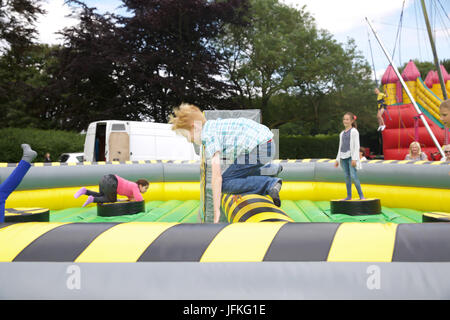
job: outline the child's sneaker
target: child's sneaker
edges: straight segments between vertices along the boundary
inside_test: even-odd
[[[88,205],[94,201],[94,197],[93,196],[89,196],[85,203],[84,203],[82,207],[84,207]]]
[[[281,206],[281,201],[279,195],[279,193],[281,189],[282,183],[280,179],[279,183],[278,181],[273,188],[269,190],[268,195],[272,198],[275,205],[279,207]]]
[[[82,195],[86,194],[86,189],[87,188],[83,187],[77,191],[74,195],[74,198],[77,198],[81,196]]]

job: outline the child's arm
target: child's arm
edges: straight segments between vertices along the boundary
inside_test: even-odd
[[[136,184],[136,188],[133,188],[133,199],[129,199],[132,201],[134,200],[135,201],[143,201],[143,197],[139,190],[139,188]]]
[[[220,218],[220,201],[221,197],[222,179],[220,161],[220,152],[216,152],[212,158],[212,181],[211,181],[213,196],[214,219],[214,223],[218,223]]]
[[[352,137],[351,156],[352,160],[352,166],[355,167],[356,167],[356,162],[358,161],[359,157],[360,142],[359,139],[359,131],[358,133],[357,129],[352,129],[351,135]]]
[[[334,165],[336,167],[340,166],[339,165],[339,158],[341,146],[342,138],[341,140],[342,134],[343,133],[339,134],[339,143],[338,150],[336,158],[336,161]]]

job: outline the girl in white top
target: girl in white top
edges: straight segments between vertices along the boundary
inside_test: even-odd
[[[359,179],[357,175],[357,169],[362,169],[359,153],[360,147],[359,134],[356,123],[356,116],[350,112],[346,112],[343,117],[343,122],[345,129],[340,134],[340,138],[339,147],[335,164],[336,169],[340,164],[344,171],[347,191],[347,197],[343,200],[352,200],[352,179],[354,183],[361,200],[365,199],[361,187]]]

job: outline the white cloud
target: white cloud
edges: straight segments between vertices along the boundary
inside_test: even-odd
[[[53,44],[57,44],[62,42],[61,36],[55,33],[66,27],[74,26],[78,23],[78,19],[72,18],[67,16],[71,13],[71,9],[65,4],[64,5],[64,0],[48,0],[42,6],[46,11],[48,13],[40,17],[36,25],[38,32],[39,32],[38,41],[42,43]]]
[[[312,14],[316,20],[318,26],[329,31],[333,34],[345,32],[357,27],[366,25],[365,16],[371,20],[380,18],[393,13],[397,13],[401,11],[403,0],[378,0],[376,1],[362,0],[282,0],[280,1],[293,7],[300,8],[306,4],[306,10]],[[405,6],[408,6],[411,2],[407,1]]]

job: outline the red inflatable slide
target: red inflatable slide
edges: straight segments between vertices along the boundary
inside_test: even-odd
[[[436,139],[439,143],[441,147],[446,143],[446,137],[444,125],[440,119],[439,108],[443,98],[442,89],[439,83],[436,72],[430,71],[425,82],[421,78],[420,73],[413,61],[411,59],[403,71],[401,75],[418,107],[419,111],[416,110],[409,97],[403,89],[397,76],[392,66],[388,67],[382,78],[383,89],[386,94],[385,102],[387,106],[383,115],[386,127],[382,133],[383,143],[383,152],[385,160],[403,160],[408,153],[411,142],[416,141],[420,143],[422,151],[426,153],[429,160],[440,160],[441,156],[438,149],[426,128],[419,115],[423,115]],[[445,78],[447,94],[450,92],[450,76],[442,65],[441,67]]]
[[[409,145],[414,141],[419,141],[423,152],[427,154],[429,160],[439,160],[441,157],[436,146],[434,144],[432,139],[421,120],[418,118],[418,114],[412,104],[406,104],[404,105],[396,105],[388,106],[384,116],[386,128],[382,133],[383,141],[383,152],[385,160],[403,160],[409,151]],[[445,140],[445,133],[443,129],[438,126],[435,122],[425,115],[427,122],[436,138],[442,147]]]

